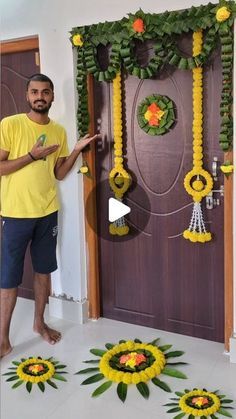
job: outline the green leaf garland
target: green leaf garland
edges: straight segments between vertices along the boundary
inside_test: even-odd
[[[228,151],[232,146],[233,127],[232,108],[232,79],[233,57],[233,22],[236,15],[235,1],[226,1],[225,5],[230,12],[230,17],[223,21],[217,21],[216,14],[223,3],[221,1],[217,6],[211,3],[181,11],[167,11],[161,14],[144,13],[141,9],[134,14],[130,14],[119,21],[102,23],[73,28],[70,34],[70,39],[78,54],[77,65],[77,78],[76,78],[78,97],[77,124],[79,136],[83,136],[88,132],[89,122],[87,82],[87,74],[91,74],[100,82],[110,81],[114,79],[120,68],[124,68],[128,73],[141,79],[147,79],[156,76],[167,63],[184,71],[206,64],[219,39],[221,43],[222,73],[222,91],[220,108],[221,120],[221,127],[219,141],[222,151]],[[205,33],[202,51],[198,56],[185,57],[179,50],[176,36],[203,28]],[[153,39],[154,43],[153,49],[154,54],[146,66],[140,66],[134,53],[134,43],[136,39],[142,42]],[[105,70],[101,69],[97,59],[98,45],[111,46],[109,64]],[[148,134],[152,135],[161,135],[165,132],[160,128],[158,134],[154,128],[150,126]],[[79,37],[79,42],[73,43],[74,36]],[[140,25],[135,29],[134,23],[139,21]],[[139,120],[139,124],[145,124]]]

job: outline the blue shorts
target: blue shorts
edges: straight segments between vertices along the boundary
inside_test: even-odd
[[[33,268],[36,273],[49,274],[57,269],[56,251],[57,235],[58,228],[57,223],[57,214],[59,213],[55,212],[44,217],[36,218],[18,218],[2,217],[2,229],[1,252],[1,279],[0,284],[1,288],[17,288],[22,282],[25,254],[28,245],[31,241],[30,248]]]

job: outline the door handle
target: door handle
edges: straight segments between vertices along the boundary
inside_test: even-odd
[[[221,205],[220,204],[220,200],[219,198],[215,198],[214,194],[216,193],[220,193],[220,196],[224,197],[224,185],[222,185],[221,184],[220,189],[216,190],[212,190],[206,197],[206,208],[210,210],[211,210],[217,206]]]
[[[218,179],[218,159],[217,157],[213,157],[212,168],[212,174],[215,181]]]

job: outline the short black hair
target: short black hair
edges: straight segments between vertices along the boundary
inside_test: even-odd
[[[49,82],[47,83],[49,83],[52,90],[53,91],[54,91],[54,87],[53,83],[49,77],[45,75],[40,73],[36,73],[29,77],[29,78],[27,82],[27,91],[29,86],[29,85],[31,81]]]

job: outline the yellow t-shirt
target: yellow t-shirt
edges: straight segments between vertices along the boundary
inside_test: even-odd
[[[19,114],[4,118],[1,122],[1,139],[0,148],[9,152],[8,160],[16,159],[27,154],[42,134],[45,138],[45,146],[55,144],[60,145],[56,152],[46,157],[46,159],[34,161],[23,168],[11,174],[2,176],[1,181],[1,216],[20,218],[35,218],[45,216],[59,209],[59,205],[56,187],[56,179],[54,173],[54,168],[58,158],[68,156],[68,150],[66,133],[63,127],[51,120],[48,124],[42,125],[31,121],[26,114]]]

